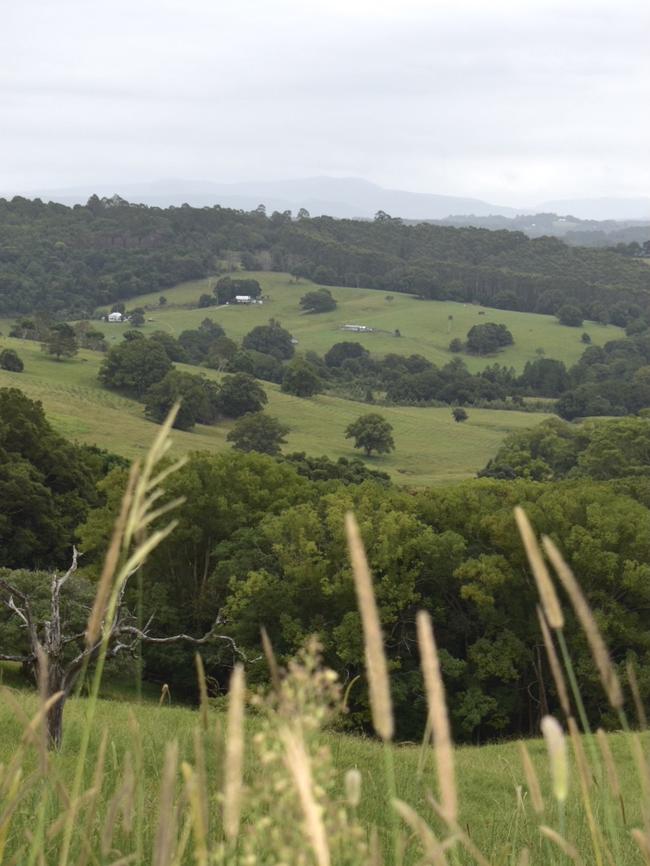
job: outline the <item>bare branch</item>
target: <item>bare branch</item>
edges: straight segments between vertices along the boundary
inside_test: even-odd
[[[73,556],[71,565],[67,572],[60,578],[55,578],[55,580],[57,591],[59,591],[71,576],[76,572],[78,565],[78,559],[80,555],[75,545],[73,547]]]
[[[226,641],[235,653],[245,659],[244,653],[237,645],[232,637],[216,633],[216,629],[224,623],[219,615],[210,630],[201,637],[196,637],[182,633],[165,637],[156,637],[149,635],[147,631],[151,618],[143,630],[131,625],[121,625],[116,627],[116,634],[131,634],[135,639],[145,643],[163,645],[181,642],[185,642],[195,645],[202,645],[214,641]]]
[[[33,662],[35,660],[35,656],[33,654],[29,655],[14,655],[4,654],[0,653],[0,661],[8,662],[29,663]]]
[[[67,637],[63,636],[62,639],[62,643],[64,646],[77,641],[83,640],[85,637],[85,631]]]
[[[12,596],[11,595],[6,603],[7,607],[19,617],[28,628],[29,626],[28,619],[24,611],[17,607]]]

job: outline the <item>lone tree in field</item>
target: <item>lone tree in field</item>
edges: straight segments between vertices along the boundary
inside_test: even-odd
[[[562,325],[573,327],[581,327],[583,323],[583,315],[581,310],[576,305],[570,304],[565,304],[556,311],[556,317]]]
[[[331,311],[337,308],[337,303],[328,289],[321,288],[317,290],[311,291],[302,296],[300,300],[300,305],[303,310],[308,313],[321,313]]]
[[[355,438],[354,448],[363,449],[367,456],[371,456],[372,452],[383,453],[388,453],[395,448],[392,432],[392,425],[382,416],[377,413],[370,413],[360,417],[346,428],[345,438]]]
[[[75,333],[72,327],[66,323],[60,323],[51,327],[47,335],[42,343],[43,350],[48,354],[55,357],[58,362],[63,357],[69,358],[77,354],[78,350],[78,345]]]
[[[223,621],[218,614],[209,632],[200,637],[183,634],[156,637],[151,634],[151,616],[142,627],[126,607],[125,596],[130,580],[142,566],[150,552],[173,531],[175,523],[171,522],[159,529],[152,529],[150,525],[181,503],[178,499],[161,506],[162,490],[159,483],[181,464],[160,467],[169,447],[168,435],[174,420],[176,406],[163,426],[143,464],[134,463],[85,629],[72,631],[64,613],[67,608],[64,589],[73,586],[78,560],[77,550],[73,548],[72,565],[63,575],[54,574],[51,579],[48,609],[45,616],[35,614],[35,599],[4,577],[0,577],[0,601],[18,622],[21,633],[14,648],[1,647],[0,660],[22,663],[33,669],[46,709],[46,726],[49,748],[59,748],[62,740],[64,706],[77,681],[92,662],[97,664],[92,690],[95,695],[104,662],[121,654],[134,654],[139,644],[170,644],[185,641],[199,646],[214,640],[225,640],[235,652],[240,653],[232,639],[216,632]]]
[[[275,456],[280,453],[282,445],[286,443],[285,435],[289,432],[289,428],[274,417],[266,415],[263,411],[247,414],[241,417],[227,436],[227,441],[232,443],[234,449],[245,452],[256,452]]]
[[[0,352],[0,369],[1,369],[11,372],[22,372],[24,368],[23,362],[17,353],[11,349],[5,349]]]

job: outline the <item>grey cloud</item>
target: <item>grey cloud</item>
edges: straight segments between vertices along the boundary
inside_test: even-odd
[[[650,95],[650,64],[647,51],[650,17],[645,5],[626,0],[615,5],[567,0],[563,5],[535,0],[523,3],[421,2],[294,2],[290,0],[188,0],[59,1],[55,4],[25,0],[14,8],[0,35],[0,126],[0,189],[35,189],[108,178],[129,182],[173,175],[221,181],[331,173],[365,175],[386,185],[514,202],[571,195],[649,193],[646,163],[650,132],[646,109]]]

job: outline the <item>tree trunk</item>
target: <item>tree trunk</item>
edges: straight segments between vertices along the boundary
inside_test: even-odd
[[[50,707],[47,714],[47,720],[48,748],[52,750],[59,750],[61,745],[63,728],[63,714],[65,699],[64,694],[59,700]]]
[[[48,710],[46,718],[46,724],[48,739],[48,749],[57,750],[61,747],[63,728],[63,719],[64,705],[68,695],[64,689],[64,672],[58,661],[49,658],[45,674],[45,685],[40,687],[45,693],[45,697],[48,701],[53,695],[63,692],[60,697]]]

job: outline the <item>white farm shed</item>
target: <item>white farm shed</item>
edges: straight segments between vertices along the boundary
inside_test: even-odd
[[[108,314],[108,321],[111,322],[122,322],[123,318],[121,313],[116,311]]]

